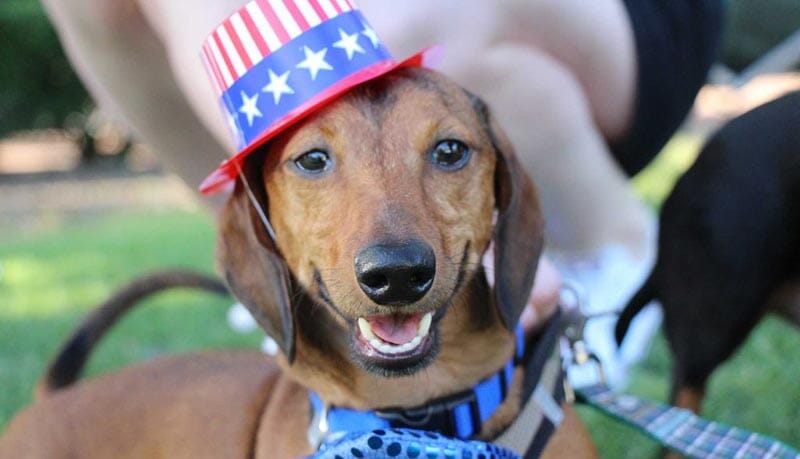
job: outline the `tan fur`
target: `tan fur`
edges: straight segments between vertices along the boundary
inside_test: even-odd
[[[778,288],[776,292],[772,295],[768,301],[770,310],[778,314],[797,327],[800,327],[800,280],[786,283]]]
[[[599,455],[592,441],[589,433],[585,426],[580,419],[574,407],[563,403],[562,407],[564,414],[564,418],[559,428],[557,429],[542,453],[541,459],[582,458],[597,458]]]
[[[420,372],[410,376],[387,378],[357,369],[353,364],[342,359],[332,365],[330,353],[299,342],[297,362],[289,367],[283,360],[285,372],[296,380],[313,389],[332,404],[360,409],[371,409],[385,407],[408,407],[417,406],[428,400],[463,390],[489,375],[510,359],[513,352],[513,338],[499,326],[467,335],[461,332],[470,327],[467,303],[462,299],[471,292],[466,291],[456,301],[440,327],[442,339],[442,352],[435,362]]]
[[[702,401],[704,397],[704,392],[690,387],[679,388],[674,398],[674,403],[676,407],[684,408],[696,413],[700,412]]]
[[[414,309],[423,310],[446,301],[454,289],[458,266],[467,242],[471,243],[468,259],[474,268],[489,241],[494,198],[491,192],[494,169],[494,156],[491,145],[482,130],[473,128],[479,121],[465,97],[455,99],[448,106],[439,102],[440,92],[401,81],[394,106],[377,121],[363,106],[371,102],[362,98],[351,98],[326,110],[300,126],[271,149],[264,176],[270,201],[270,217],[287,264],[303,286],[312,290],[312,265],[320,270],[334,304],[345,314],[354,316],[377,312],[378,308],[357,287],[353,273],[353,258],[358,250],[374,239],[420,237],[434,248],[438,262],[434,287]],[[433,134],[442,131],[478,147],[472,162],[463,173],[433,173],[425,155],[433,146]],[[334,176],[311,180],[291,172],[285,163],[310,149],[328,145],[339,170]]]
[[[70,457],[93,458],[122,457],[248,457],[254,435],[261,425],[262,410],[267,401],[277,401],[274,390],[282,379],[279,369],[263,354],[242,351],[183,355],[159,359],[92,379],[55,393],[29,407],[12,420],[0,441],[0,458],[48,458]]]
[[[279,247],[291,272],[305,289],[318,294],[312,275],[315,268],[320,272],[333,303],[343,315],[354,318],[382,312],[382,307],[371,302],[358,287],[353,272],[353,259],[358,250],[374,240],[420,238],[433,247],[438,262],[434,286],[417,304],[405,307],[403,311],[427,311],[451,300],[453,304],[440,325],[443,353],[430,367],[413,376],[389,379],[359,370],[348,359],[337,358],[338,365],[329,365],[331,348],[318,349],[304,341],[302,330],[298,337],[298,360],[286,368],[286,372],[318,392],[331,403],[363,409],[390,406],[411,406],[468,387],[471,381],[487,376],[513,353],[513,339],[495,318],[493,325],[474,331],[474,293],[468,287],[454,293],[460,262],[464,255],[473,274],[492,234],[491,217],[494,206],[493,186],[495,157],[491,143],[484,130],[474,128],[480,123],[465,94],[438,76],[426,75],[438,84],[432,87],[418,85],[412,80],[398,80],[394,101],[385,113],[369,107],[372,102],[365,97],[348,98],[298,126],[272,145],[263,172],[269,203],[270,220],[275,229]],[[434,134],[442,130],[474,147],[472,162],[459,173],[433,173],[425,155],[434,144]],[[332,177],[310,180],[292,172],[286,163],[309,150],[323,146],[333,153],[338,170]],[[330,314],[345,332],[345,325],[335,312]],[[339,340],[339,355],[346,354],[345,343]],[[337,336],[324,341],[336,344]],[[487,311],[491,304],[477,305]]]
[[[501,368],[514,353],[513,323],[521,312],[541,245],[542,223],[534,189],[517,166],[506,138],[491,119],[485,119],[471,98],[449,80],[432,72],[407,70],[384,77],[381,81],[356,90],[269,142],[261,152],[265,160],[244,167],[277,235],[275,244],[269,239],[240,183],[221,216],[218,264],[234,292],[290,354],[277,357],[280,373],[266,363],[266,357],[248,355],[249,367],[206,356],[177,357],[132,368],[59,392],[31,408],[8,428],[12,440],[0,442],[9,451],[23,451],[21,444],[52,453],[72,443],[70,430],[59,421],[78,426],[82,457],[90,457],[91,447],[117,457],[167,453],[165,457],[232,457],[287,458],[311,453],[304,434],[309,422],[308,387],[330,404],[359,409],[413,406],[469,387]],[[408,376],[391,377],[365,370],[351,359],[347,346],[355,318],[384,313],[386,307],[375,304],[359,289],[352,265],[357,252],[374,241],[420,239],[432,247],[437,260],[434,284],[424,297],[403,308],[403,312],[446,311],[436,327],[442,352],[424,368]],[[568,406],[565,420],[546,451],[562,457],[595,457],[589,436]],[[443,172],[432,167],[426,156],[437,140],[458,138],[474,150],[470,162],[460,171]],[[312,149],[324,149],[332,155],[336,172],[311,179],[292,170],[292,160]],[[522,376],[517,372],[511,396],[485,427],[485,433],[500,431],[520,409]],[[506,288],[506,296],[494,298],[482,277],[480,259],[493,238],[498,257],[508,266],[497,266],[496,288]],[[130,410],[117,410],[107,393],[115,393],[130,405]],[[324,299],[315,271],[326,285],[330,303]],[[500,302],[521,299],[515,311]],[[59,427],[34,427],[44,419]],[[100,419],[111,410],[118,422]],[[493,214],[499,207],[498,229],[493,226]],[[40,434],[50,438],[39,445]]]

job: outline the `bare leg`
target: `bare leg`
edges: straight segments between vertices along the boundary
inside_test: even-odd
[[[160,41],[167,55],[172,76],[184,98],[217,140],[226,147],[226,153],[233,152],[234,147],[229,130],[225,125],[222,113],[208,76],[201,62],[200,55],[201,46],[207,35],[226,18],[244,4],[244,0],[225,0],[209,1],[191,2],[171,0],[137,0],[144,16]],[[211,172],[210,168],[204,176]]]
[[[74,67],[97,102],[110,113],[123,119],[141,139],[150,145],[171,170],[175,171],[194,188],[225,156],[226,151],[193,112],[170,70],[170,63],[162,45],[145,20],[136,4],[130,1],[86,0],[44,0],[44,4],[58,32]],[[198,79],[205,79],[205,75],[198,75]]]
[[[635,255],[641,257],[647,240],[641,229],[645,226],[645,214],[642,206],[633,194],[624,175],[614,162],[599,131],[593,122],[588,102],[577,81],[567,69],[547,55],[509,45],[504,47],[495,47],[487,57],[487,100],[504,101],[500,104],[494,103],[500,123],[506,128],[514,141],[521,160],[535,180],[539,189],[547,222],[547,235],[551,248],[575,252],[588,251],[610,243],[622,243]],[[519,72],[509,73],[506,68],[507,61],[516,61]]]

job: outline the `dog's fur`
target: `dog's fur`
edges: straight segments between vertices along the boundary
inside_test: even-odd
[[[730,356],[767,312],[776,312],[795,324],[800,324],[800,168],[800,92],[794,92],[750,111],[726,124],[706,144],[695,163],[677,183],[674,190],[665,202],[660,217],[659,252],[657,261],[649,278],[623,311],[617,324],[617,341],[622,340],[630,322],[637,312],[652,299],[660,299],[664,311],[666,335],[674,356],[672,403],[699,412],[708,378],[717,366]]]
[[[358,88],[269,142],[246,161],[234,192],[219,219],[218,266],[232,291],[283,349],[275,367],[267,357],[252,353],[202,354],[161,359],[48,394],[13,421],[0,445],[2,454],[52,457],[76,455],[82,457],[294,457],[311,452],[304,434],[309,424],[308,387],[333,405],[362,409],[411,406],[467,388],[501,368],[514,352],[513,331],[528,297],[542,244],[542,221],[534,188],[517,163],[508,140],[480,101],[440,75],[426,70],[404,68]],[[359,290],[353,267],[358,251],[374,244],[420,240],[432,248],[436,261],[434,284],[422,298],[402,306],[380,306]],[[417,313],[435,311],[429,349],[413,360],[392,366],[360,355],[353,346],[356,318],[376,315]],[[594,457],[595,451],[586,432],[569,406],[565,406],[566,419],[546,448],[545,457]],[[429,160],[437,141],[457,139],[472,149],[469,161],[459,170],[440,170]],[[300,155],[312,150],[326,150],[332,159],[331,169],[315,177],[301,172],[293,165]],[[482,429],[485,437],[508,424],[519,410],[519,400],[510,397]],[[489,288],[480,260],[492,240],[495,257],[494,289]],[[275,229],[275,241],[269,236],[247,192],[247,186]]]

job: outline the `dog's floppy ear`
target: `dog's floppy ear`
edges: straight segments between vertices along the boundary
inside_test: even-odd
[[[495,201],[498,214],[493,236],[494,248],[494,269],[495,273],[494,296],[496,306],[505,326],[510,330],[515,328],[530,295],[539,259],[543,245],[543,231],[544,223],[536,191],[530,179],[517,160],[511,142],[490,114],[486,104],[473,96],[474,104],[482,119],[495,150],[497,159],[495,174]]]
[[[294,360],[295,334],[294,315],[289,296],[291,282],[288,269],[273,241],[268,234],[253,204],[241,177],[237,181],[234,192],[220,215],[217,245],[217,263],[232,293],[248,309],[259,324],[278,344],[289,362]],[[243,174],[248,181],[255,196],[266,213],[267,199],[259,174],[247,172],[261,169],[252,167]]]

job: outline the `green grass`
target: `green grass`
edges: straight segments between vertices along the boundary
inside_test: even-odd
[[[15,412],[30,402],[31,388],[63,339],[87,309],[104,299],[114,288],[143,273],[167,267],[182,266],[213,272],[214,227],[210,218],[199,213],[153,213],[109,215],[72,223],[55,223],[49,229],[0,235],[0,261],[3,271],[0,281],[0,430]],[[795,446],[800,444],[800,332],[775,319],[768,319],[758,327],[741,351],[714,375],[706,402],[704,416],[774,436]],[[91,359],[87,374],[103,372],[158,355],[196,349],[258,345],[258,333],[244,336],[231,332],[224,318],[230,301],[201,294],[177,292],[161,295],[133,311],[104,340]],[[652,458],[659,447],[639,434],[585,407],[580,409],[604,458]],[[675,179],[693,160],[692,148],[699,142],[685,137],[674,141],[653,167],[637,178],[634,186],[655,206],[669,191]],[[663,401],[667,392],[670,362],[664,339],[656,339],[647,359],[634,370],[630,392]]]
[[[190,267],[206,272],[213,272],[213,251],[214,229],[210,218],[198,214],[149,213],[107,216],[77,223],[61,224],[34,234],[5,234],[0,236],[0,265],[3,271],[0,280],[0,429],[16,411],[30,402],[32,387],[61,342],[89,308],[101,301],[114,289],[140,274],[167,267]],[[238,346],[256,346],[259,341],[257,334],[246,336],[234,334],[224,322],[229,300],[204,294],[177,291],[162,294],[138,307],[116,327],[97,349],[89,364],[88,374],[95,374],[158,355],[191,349]]]
[[[800,334],[797,329],[778,319],[769,317],[758,326],[742,348],[713,375],[704,404],[702,416],[707,418],[765,434],[800,448],[800,361]],[[632,429],[616,422],[590,408],[581,407],[579,412],[589,426],[594,440],[599,446],[603,458],[641,458],[656,457],[659,446]],[[646,359],[632,372],[632,382],[626,392],[654,400],[665,402],[669,387],[670,358],[665,340],[659,336]]]

